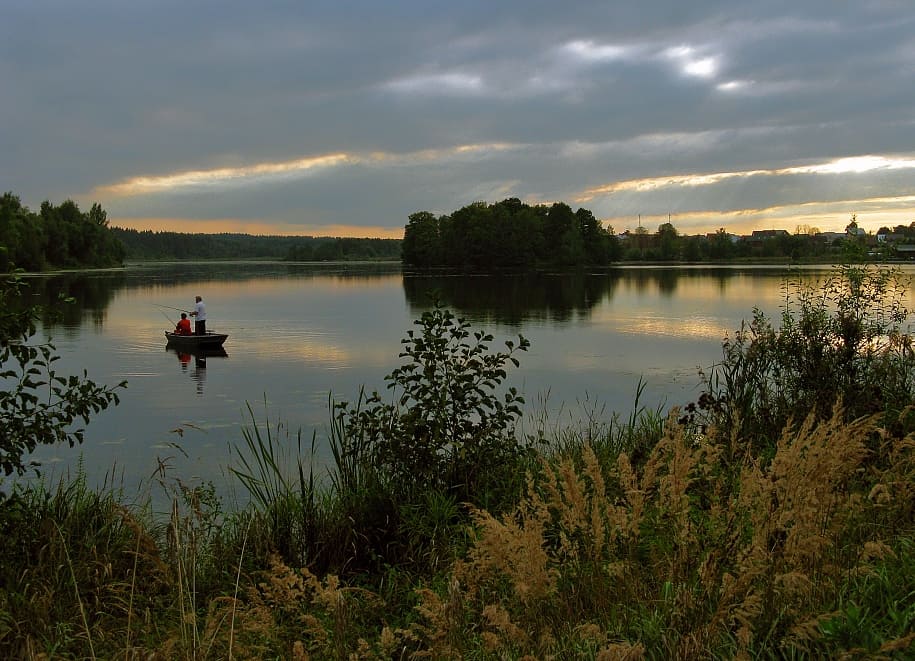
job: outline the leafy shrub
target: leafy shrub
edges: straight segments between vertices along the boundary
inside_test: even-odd
[[[506,341],[506,352],[489,352],[492,335],[470,329],[470,325],[437,305],[414,322],[422,328],[402,339],[404,364],[384,377],[394,394],[388,402],[376,390],[369,395],[362,389],[354,403],[331,401],[330,447],[334,458],[329,491],[319,490],[311,470],[305,468],[299,447],[298,478],[287,478],[280,440],[266,424],[266,435],[255,425],[245,433],[246,446],[238,448],[240,464],[231,470],[250,492],[259,515],[257,524],[283,559],[295,565],[307,564],[313,571],[383,574],[389,567],[435,568],[450,560],[455,550],[451,541],[465,537],[461,531],[470,519],[465,502],[498,510],[513,501],[521,491],[529,449],[514,432],[524,400],[513,387],[500,395],[497,390],[507,376],[506,366],[520,364],[514,353],[528,349],[528,340]]]
[[[707,389],[697,404],[688,405],[685,420],[704,420],[758,444],[769,445],[788,421],[802,422],[811,412],[819,419],[829,416],[836,401],[842,400],[847,420],[874,413],[884,413],[884,424],[897,427],[898,433],[909,431],[901,414],[915,393],[915,354],[912,350],[912,338],[904,324],[909,314],[902,304],[905,286],[899,271],[869,266],[838,266],[820,287],[787,284],[787,293],[779,329],[757,308],[752,321],[723,342],[723,360],[708,374]]]
[[[71,447],[83,441],[84,429],[72,427],[80,420],[88,424],[91,415],[119,402],[115,389],[99,385],[88,379],[85,370],[82,376],[59,376],[52,366],[58,358],[52,343],[35,344],[32,340],[36,332],[37,308],[17,305],[23,287],[21,278],[15,273],[2,278],[0,282],[0,405],[0,466],[6,476],[14,473],[22,474],[35,463],[25,463],[24,456],[34,450],[38,444],[54,444],[65,440]],[[126,387],[125,381],[115,387]]]
[[[376,390],[368,397],[362,392],[354,406],[344,402],[336,404],[334,413],[344,455],[363,454],[384,476],[393,489],[405,497],[431,489],[444,489],[462,500],[478,502],[482,492],[497,488],[504,478],[506,469],[514,470],[525,451],[514,433],[524,399],[512,386],[500,397],[496,391],[506,377],[507,364],[520,365],[514,353],[528,350],[529,341],[520,335],[518,343],[505,341],[506,352],[489,352],[489,344],[494,337],[481,331],[472,332],[468,323],[437,304],[414,323],[421,327],[420,332],[408,331],[400,356],[408,361],[385,377],[388,389],[395,391],[393,401],[386,401]]]

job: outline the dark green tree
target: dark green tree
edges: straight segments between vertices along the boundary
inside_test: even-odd
[[[576,212],[579,230],[583,241],[587,262],[592,265],[604,265],[610,261],[609,254],[608,235],[591,211],[580,207]]]
[[[33,306],[22,306],[20,300],[24,286],[16,273],[4,275],[0,283],[0,415],[0,467],[6,475],[23,473],[37,465],[26,460],[26,455],[42,444],[68,443],[70,447],[82,442],[85,429],[73,425],[89,422],[90,416],[118,403],[116,388],[125,387],[126,381],[113,388],[98,385],[89,379],[85,370],[82,376],[62,376],[55,371],[53,363],[58,360],[53,343],[35,342],[36,320],[40,311]]]
[[[707,247],[707,243],[702,237],[694,236],[690,236],[682,239],[682,257],[685,261],[692,262],[697,262],[702,260],[703,254],[703,249]]]
[[[412,266],[448,266],[462,268],[491,268],[512,267],[604,265],[620,257],[621,248],[616,237],[602,227],[591,211],[581,208],[573,213],[568,205],[560,203],[532,206],[524,204],[517,198],[509,198],[494,204],[476,202],[436,219],[430,212],[419,212],[411,215],[404,235],[403,263]]]
[[[657,240],[659,259],[666,261],[672,261],[679,258],[680,248],[679,234],[675,228],[671,223],[664,223],[659,228],[657,235]]]
[[[402,246],[402,259],[404,264],[423,267],[441,265],[443,261],[443,247],[439,221],[431,212],[423,211],[410,214],[408,223],[405,228]]]
[[[39,214],[32,213],[11,193],[6,193],[0,199],[0,267],[9,268],[13,264],[28,271],[37,271],[50,267],[103,267],[121,265],[125,255],[124,246],[113,234],[108,226],[107,214],[98,204],[94,204],[88,213],[82,213],[76,203],[69,199],[57,207],[47,201],[43,202]]]
[[[28,271],[38,271],[45,267],[45,230],[32,213],[21,204],[20,199],[11,193],[5,193],[0,198],[0,272],[5,273],[11,269],[13,263]]]
[[[711,260],[722,260],[731,258],[735,253],[734,244],[726,230],[721,227],[709,240],[708,252]]]
[[[580,264],[584,261],[585,254],[584,243],[579,226],[579,221],[569,206],[563,203],[554,203],[550,208],[546,218],[545,230],[545,248],[552,253],[553,259],[557,264],[568,266]]]

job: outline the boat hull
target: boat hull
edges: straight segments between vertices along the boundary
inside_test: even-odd
[[[177,348],[185,348],[192,349],[197,348],[206,349],[221,347],[229,335],[209,331],[204,335],[179,335],[169,331],[165,331],[168,345]]]

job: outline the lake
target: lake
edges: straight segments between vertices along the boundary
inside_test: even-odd
[[[242,428],[253,425],[248,406],[262,430],[267,422],[281,440],[301,434],[307,448],[315,437],[314,460],[320,471],[330,458],[326,442],[330,399],[353,401],[361,388],[384,390],[384,376],[399,365],[400,341],[436,296],[459,316],[495,336],[490,349],[497,350],[520,333],[532,343],[507,381],[525,394],[525,429],[544,413],[556,425],[574,424],[592,410],[629,414],[640,380],[646,385],[640,402],[651,408],[689,403],[701,392],[700,368],[708,368],[721,358],[721,340],[750,318],[755,306],[776,319],[784,300],[786,279],[820,279],[830,267],[619,267],[603,273],[541,273],[468,276],[416,274],[392,264],[350,264],[226,263],[139,264],[116,270],[30,276],[35,301],[48,304],[63,294],[75,298],[73,305],[54,304],[61,318],[44,321],[41,332],[51,337],[61,357],[56,370],[63,375],[87,372],[96,383],[128,382],[119,405],[96,416],[87,427],[85,443],[79,447],[42,447],[34,454],[51,477],[72,472],[79,463],[91,484],[117,483],[129,492],[148,487],[159,466],[189,484],[212,481],[221,494],[233,491],[226,467],[234,461],[232,448],[243,444]],[[167,349],[164,334],[178,320],[176,308],[191,309],[197,293],[205,298],[208,329],[228,333],[224,357],[193,358]]]

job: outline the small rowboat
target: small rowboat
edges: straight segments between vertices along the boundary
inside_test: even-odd
[[[180,335],[170,331],[165,331],[168,345],[177,348],[185,348],[189,349],[200,348],[208,348],[221,347],[229,335],[208,331],[203,335]]]

